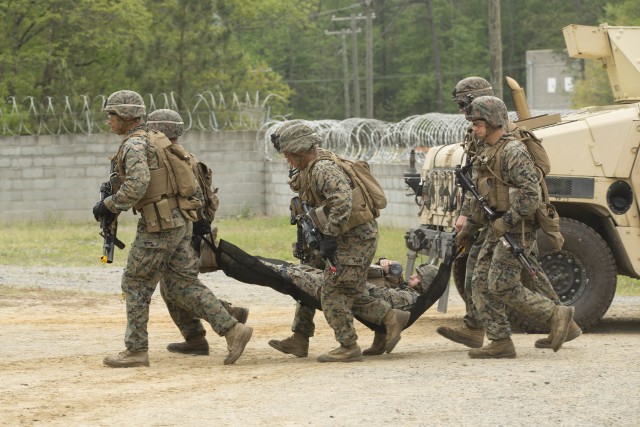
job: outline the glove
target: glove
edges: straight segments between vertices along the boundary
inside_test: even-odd
[[[197,236],[203,236],[209,234],[211,231],[211,221],[210,221],[206,219],[201,219],[193,223],[193,234]]]
[[[510,225],[506,224],[503,218],[497,218],[492,224],[492,236],[495,238],[499,238],[501,237],[508,232],[511,227]]]
[[[96,221],[99,222],[104,218],[108,218],[111,219],[115,217],[115,214],[108,209],[102,200],[97,202],[95,206],[93,208],[93,214]]]
[[[468,248],[472,243],[474,237],[478,230],[479,229],[470,222],[467,222],[462,228],[455,236],[455,242],[457,246],[462,247]]]
[[[323,257],[328,259],[332,259],[336,256],[338,245],[337,241],[335,236],[328,235],[324,235],[324,238],[321,247],[321,253]]]

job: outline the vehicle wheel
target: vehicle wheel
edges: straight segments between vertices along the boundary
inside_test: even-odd
[[[549,278],[561,302],[566,305],[571,305],[575,307],[574,319],[582,329],[586,330],[600,321],[610,306],[615,294],[617,279],[617,267],[612,253],[604,239],[594,230],[581,222],[568,218],[561,218],[560,226],[565,241],[561,251],[554,251],[551,247],[549,241],[540,230],[538,234],[539,262]]]

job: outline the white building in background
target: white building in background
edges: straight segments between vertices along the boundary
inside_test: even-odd
[[[570,109],[573,90],[574,77],[576,73],[576,67],[580,66],[580,60],[568,58],[566,51],[559,52],[548,49],[542,50],[530,50],[526,52],[527,77],[526,82],[526,92],[529,108],[537,110],[561,110]]]

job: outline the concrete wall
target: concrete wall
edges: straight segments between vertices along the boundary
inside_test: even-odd
[[[58,218],[75,221],[91,220],[91,209],[97,200],[100,183],[107,178],[109,168],[108,157],[114,155],[118,147],[119,139],[113,135],[94,135],[26,136],[0,139],[0,221],[34,220],[40,221]],[[219,213],[221,217],[246,214],[289,215],[289,200],[293,195],[287,184],[288,168],[284,160],[268,161],[265,157],[261,146],[256,141],[256,133],[248,131],[199,133],[189,132],[181,142],[214,170],[214,184],[219,187],[220,208]],[[413,227],[418,223],[417,208],[411,197],[405,196],[405,185],[402,177],[407,165],[399,164],[372,164],[372,170],[386,191],[389,203],[379,219],[380,224],[406,228]]]

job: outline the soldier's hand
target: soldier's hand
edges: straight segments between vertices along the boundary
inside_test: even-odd
[[[94,217],[97,222],[100,222],[102,218],[110,218],[115,216],[115,214],[108,209],[102,200],[97,202],[93,209],[93,213]]]
[[[492,233],[493,237],[498,238],[502,237],[505,234],[509,231],[510,227],[502,218],[497,218],[492,224]]]
[[[203,236],[209,234],[211,231],[211,221],[210,221],[206,219],[201,219],[193,223],[193,234],[197,236]]]
[[[471,223],[467,221],[460,231],[456,234],[455,239],[456,246],[468,248],[472,243],[474,237],[478,230],[478,228]]]
[[[337,252],[338,245],[336,237],[328,235],[324,235],[324,238],[321,247],[321,252],[324,258],[330,259],[334,259]]]

